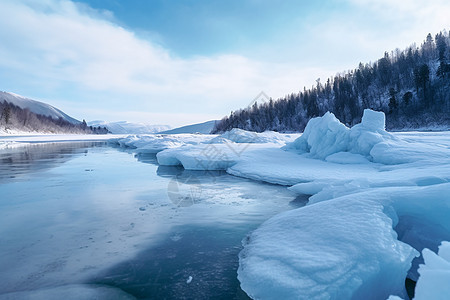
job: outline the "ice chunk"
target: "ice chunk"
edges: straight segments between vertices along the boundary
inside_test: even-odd
[[[390,164],[397,164],[414,162],[419,160],[430,159],[427,153],[430,152],[434,159],[439,159],[448,156],[448,148],[444,147],[439,148],[439,145],[431,145],[423,143],[412,142],[400,139],[385,131],[385,118],[384,113],[365,109],[362,122],[350,128],[339,122],[332,113],[327,112],[324,116],[311,119],[308,123],[303,134],[293,142],[286,145],[283,149],[300,153],[312,158],[325,159],[330,162],[345,163],[365,163],[365,161],[356,155],[362,156],[369,160],[377,163]],[[355,156],[341,154],[337,153],[350,153]]]
[[[432,299],[441,300],[448,299],[450,292],[450,242],[442,242],[437,255],[429,249],[423,249],[422,254],[426,263],[420,266],[419,270],[420,276],[415,289],[415,299],[419,300],[423,299],[425,300]]]
[[[450,234],[448,196],[450,192],[450,183],[427,186],[382,187],[355,191],[347,195],[277,215],[265,223],[250,235],[240,256],[239,278],[242,287],[250,296],[263,299],[280,298],[321,299],[385,299],[390,295],[405,297],[404,282],[406,275],[414,280],[415,266],[410,270],[412,261],[418,253],[415,249],[421,249],[435,245]],[[426,266],[433,268],[444,265],[442,261],[450,257],[450,246],[445,242],[439,251],[440,259],[427,259],[428,251],[424,252]]]
[[[348,139],[349,129],[336,118],[333,113],[327,112],[324,116],[311,119],[308,123],[302,135],[292,143],[287,145],[285,149],[292,149],[297,150],[301,153],[308,153],[313,157],[324,159],[326,157],[334,153],[348,150]]]
[[[192,170],[225,170],[236,163],[242,153],[236,151],[236,149],[230,148],[228,144],[200,144],[198,145],[190,145],[182,147],[167,149],[157,154],[157,160],[160,165],[182,165],[185,169]]]
[[[412,260],[418,254],[413,248],[397,240],[397,236],[392,227],[392,221],[383,211],[383,206],[375,201],[363,199],[354,199],[346,201],[335,199],[282,213],[267,221],[249,236],[240,255],[240,265],[238,271],[238,278],[244,291],[253,298],[258,299],[385,299],[390,295],[406,296],[404,281]]]
[[[379,112],[368,109],[365,109],[363,113],[362,121],[361,123],[363,127],[367,128],[367,130],[372,131],[384,131],[385,129],[385,115],[383,112]]]

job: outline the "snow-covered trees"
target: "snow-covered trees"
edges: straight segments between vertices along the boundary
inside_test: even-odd
[[[60,117],[59,119],[54,119],[48,116],[36,114],[27,109],[23,109],[13,104],[6,101],[0,101],[0,131],[4,131],[7,132],[12,130],[16,131],[33,132],[56,133],[69,133],[104,134],[108,133],[107,128],[87,126],[85,122],[84,123],[74,124],[67,121]]]
[[[259,104],[248,109],[243,109],[233,112],[216,124],[213,133],[222,132],[236,127],[247,130],[260,131],[270,130],[283,131],[299,131],[303,130],[309,119],[323,114],[327,111],[333,112],[337,118],[350,126],[360,122],[362,111],[367,108],[383,111],[387,116],[387,128],[392,129],[423,127],[438,124],[450,126],[450,38],[448,33],[444,31],[436,35],[434,40],[430,33],[420,47],[413,45],[402,51],[398,49],[389,53],[385,52],[384,56],[376,62],[365,64],[360,63],[357,69],[332,76],[322,85],[319,80],[316,85],[295,94],[291,94],[270,103]]]

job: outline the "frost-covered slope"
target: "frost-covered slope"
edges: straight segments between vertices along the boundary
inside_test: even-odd
[[[30,99],[13,93],[5,92],[0,91],[0,102],[6,101],[15,105],[23,109],[28,109],[32,112],[36,114],[53,117],[51,118],[56,119],[61,118],[73,124],[77,124],[81,123],[81,122],[71,117],[62,111],[48,104]]]
[[[169,125],[153,125],[141,123],[135,123],[124,121],[113,122],[109,122],[98,120],[89,122],[88,123],[89,126],[99,127],[106,127],[111,133],[116,134],[143,134],[156,133],[161,131],[168,130],[171,128]]]
[[[209,134],[212,130],[214,126],[217,121],[215,120],[211,120],[213,121],[209,121],[202,123],[195,124],[184,126],[170,130],[167,130],[159,133],[170,134],[193,133]]]

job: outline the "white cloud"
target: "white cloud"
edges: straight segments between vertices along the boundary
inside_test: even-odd
[[[190,59],[182,59],[169,55],[168,51],[146,40],[140,39],[132,32],[120,27],[109,20],[111,16],[107,14],[107,18],[98,18],[102,14],[95,13],[65,0],[47,0],[43,1],[1,1],[0,6],[0,65],[18,72],[23,72],[44,86],[66,85],[88,92],[93,91],[98,97],[92,105],[98,107],[123,108],[124,99],[138,110],[152,110],[166,114],[171,110],[192,113],[196,112],[222,114],[245,105],[262,90],[277,97],[287,92],[298,89],[302,72],[282,65],[265,64],[237,55],[224,55],[212,57],[198,57]]]
[[[0,73],[0,81],[9,78],[22,79],[22,85],[37,91],[25,94],[43,99],[55,99],[53,103],[80,118],[92,119],[105,118],[129,119],[134,118],[152,118],[151,122],[173,124],[198,121],[200,116],[221,116],[237,108],[245,106],[262,90],[275,98],[302,89],[304,85],[310,86],[318,76],[324,79],[346,68],[354,68],[358,62],[378,58],[384,50],[405,47],[414,41],[421,41],[427,33],[440,31],[450,15],[450,5],[443,1],[426,1],[350,0],[353,15],[341,13],[298,30],[306,30],[307,43],[304,39],[285,45],[277,45],[280,57],[284,56],[283,48],[292,48],[300,58],[295,63],[271,58],[256,60],[235,54],[227,54],[210,57],[198,57],[184,59],[171,55],[168,50],[121,27],[114,22],[114,17],[110,12],[94,10],[88,6],[66,0],[1,0],[0,5],[0,68],[5,71]],[[187,114],[183,119],[180,114]]]

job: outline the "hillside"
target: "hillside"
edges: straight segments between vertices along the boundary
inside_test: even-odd
[[[4,92],[0,92],[0,134],[31,133],[50,133],[97,134],[104,134],[109,132],[105,127],[96,127],[88,126],[85,121],[81,122],[71,117],[60,110],[50,105],[11,93]]]
[[[213,133],[223,132],[235,128],[261,132],[267,130],[272,130],[284,132],[295,131],[303,131],[309,119],[322,115],[328,111],[332,112],[349,127],[361,121],[362,111],[367,108],[385,112],[387,120],[386,125],[389,130],[416,129],[450,129],[450,38],[447,32],[441,32],[433,38],[430,33],[419,47],[412,45],[402,51],[398,49],[389,53],[385,52],[384,56],[375,62],[366,64],[360,63],[356,69],[338,74],[329,78],[325,81],[317,80],[317,85],[297,93],[293,93],[275,101],[271,99],[264,103],[256,103],[250,107],[233,112],[216,124]]]
[[[60,118],[69,122],[73,124],[78,124],[82,122],[75,119],[66,114],[60,110],[48,104],[38,101],[27,98],[13,93],[5,92],[0,91],[0,102],[6,101],[7,102],[15,105],[23,109],[27,109],[31,112],[37,114],[50,117],[56,120]]]

